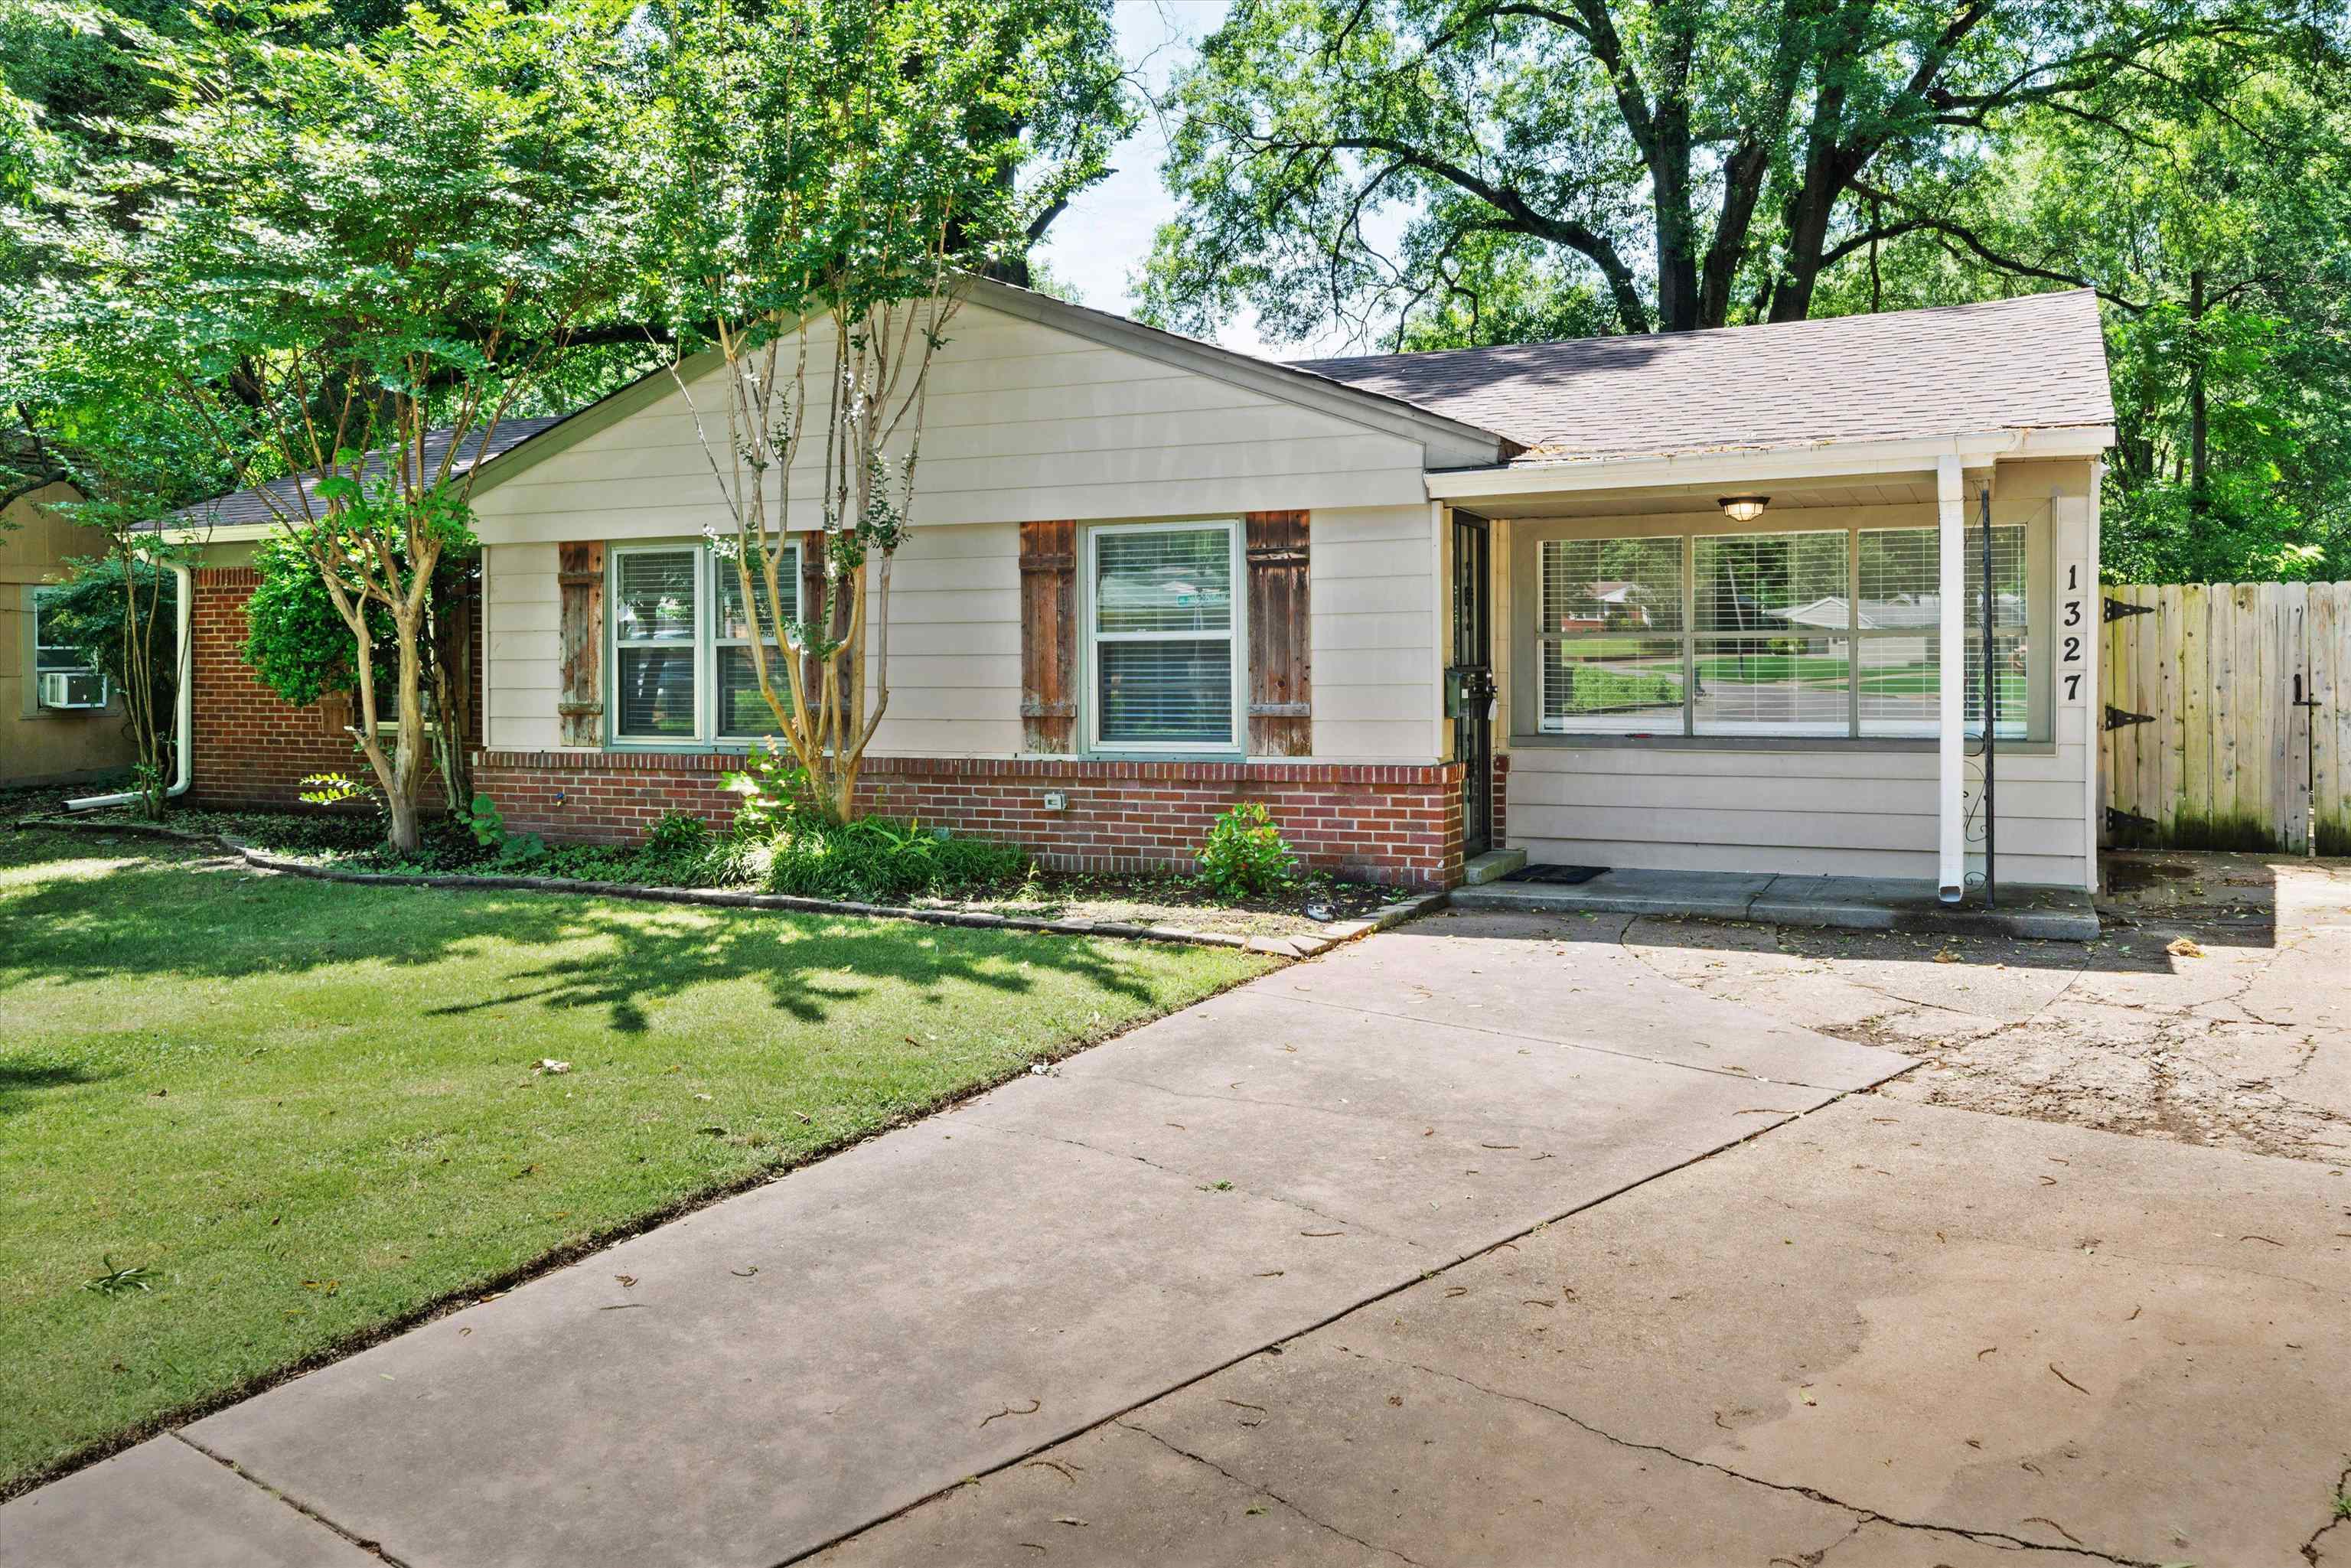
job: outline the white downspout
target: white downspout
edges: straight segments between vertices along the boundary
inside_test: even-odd
[[[1965,620],[1965,515],[1960,456],[1949,454],[1938,458],[1939,655],[1938,664],[1938,896],[1947,905],[1960,903],[1965,888],[1964,703],[1966,677]]]
[[[191,787],[193,769],[193,653],[191,641],[193,587],[191,568],[175,564],[177,661],[179,664],[175,707],[175,779],[166,789],[166,799],[181,796]],[[68,800],[66,804],[69,811],[89,810],[131,803],[140,797],[133,791]]]

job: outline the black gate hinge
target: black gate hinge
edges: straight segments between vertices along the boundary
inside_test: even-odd
[[[2103,601],[2102,621],[2108,622],[2131,616],[2151,613],[2155,607],[2150,604],[2138,604],[2121,601],[2106,596]]]
[[[2153,716],[2126,711],[2109,704],[2105,708],[2103,728],[2110,731],[2136,725],[2153,722]]]
[[[2109,805],[2105,810],[2105,825],[2109,832],[2120,830],[2152,831],[2158,829],[2160,824],[2153,819]]]

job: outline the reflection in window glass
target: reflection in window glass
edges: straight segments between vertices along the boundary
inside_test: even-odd
[[[1677,632],[1681,627],[1683,539],[1677,537],[1610,539],[1552,539],[1543,541],[1539,559],[1541,580],[1539,633],[1573,635],[1604,632]]]
[[[1102,534],[1097,538],[1095,606],[1098,632],[1106,634],[1227,630],[1231,621],[1231,556],[1228,529],[1221,528]]]
[[[701,552],[692,548],[674,550],[634,550],[620,555],[616,573],[616,622],[622,642],[692,642],[695,633],[695,591]]]
[[[1700,537],[1695,541],[1693,576],[1693,626],[1697,632],[1771,633],[1843,631],[1849,625],[1847,553],[1849,534],[1838,531]]]
[[[1841,636],[1785,636],[1697,639],[1692,723],[1697,735],[1845,735],[1850,725],[1848,641]]]
[[[1856,679],[1861,735],[1871,737],[1931,737],[1938,733],[1940,678],[1939,530],[1926,528],[1862,531],[1859,535],[1860,612]],[[2019,738],[2028,733],[2030,689],[2026,532],[2022,525],[1999,525],[1992,531],[1995,612],[2001,664],[1999,735]],[[1965,538],[1966,725],[1972,733],[1981,734],[1982,530],[1970,527]]]
[[[695,651],[690,646],[622,646],[619,651],[616,682],[618,688],[618,733],[626,737],[666,738],[693,737],[698,730],[695,705]]]
[[[1552,733],[1681,734],[1686,667],[1679,640],[1604,637],[1547,641],[1541,644],[1541,729]]]

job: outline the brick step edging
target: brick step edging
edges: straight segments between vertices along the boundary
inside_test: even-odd
[[[883,905],[726,889],[668,888],[550,877],[351,872],[273,854],[225,834],[184,831],[156,825],[35,817],[16,821],[14,829],[126,833],[215,847],[260,870],[345,883],[537,892],[623,898],[643,902],[885,918],[978,929],[1006,929],[1061,936],[1088,936],[1244,950],[1280,958],[1309,958],[1348,942],[1433,912],[1449,900],[1443,890],[1418,894],[1358,920],[1334,923],[1322,932],[1275,938],[1109,922],[1056,921],[977,912]]]

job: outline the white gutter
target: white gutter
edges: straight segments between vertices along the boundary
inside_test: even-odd
[[[1965,649],[1965,510],[1962,485],[1962,461],[1958,455],[1945,455],[1938,461],[1939,643],[1938,673],[1938,897],[1946,905],[1960,903],[1965,888],[1964,799],[1963,794]]]
[[[1934,438],[1820,444],[1769,450],[1725,449],[1676,455],[1552,460],[1530,457],[1504,466],[1436,471],[1425,476],[1431,499],[1494,498],[1680,485],[1738,486],[1932,471],[1947,457],[1970,467],[1986,467],[1998,459],[2098,455],[2115,441],[2112,425],[2044,429],[2007,429]]]
[[[191,639],[193,587],[191,569],[183,564],[172,567],[175,576],[178,679],[175,706],[175,779],[166,789],[166,800],[183,795],[191,787],[193,768],[193,663]],[[131,803],[140,798],[136,790],[70,800],[65,803],[69,811],[89,810]]]

